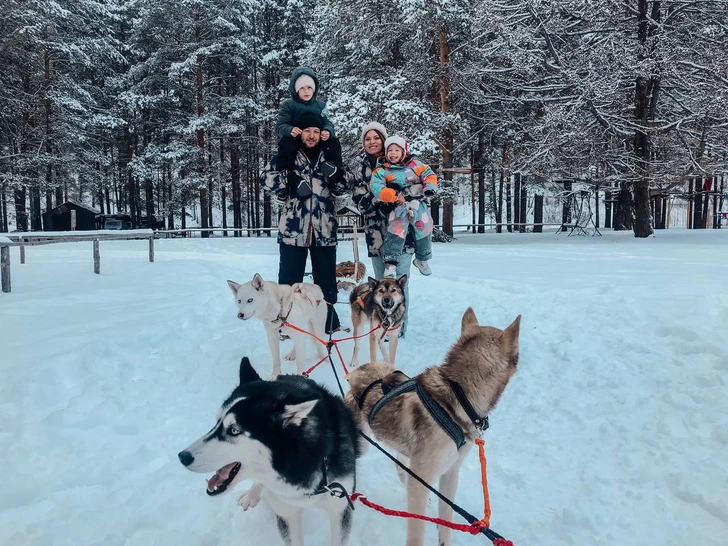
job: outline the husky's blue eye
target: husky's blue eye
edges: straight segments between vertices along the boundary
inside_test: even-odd
[[[251,298],[247,300],[247,303],[252,303],[253,301],[253,299]]]
[[[241,430],[236,426],[235,427],[234,425],[230,427],[229,431],[228,431],[231,436],[236,436],[241,434]]]
[[[238,304],[241,304],[242,302],[243,301],[239,299],[238,302]]]

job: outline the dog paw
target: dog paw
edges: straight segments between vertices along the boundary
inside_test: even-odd
[[[245,512],[250,508],[253,508],[260,502],[262,489],[260,485],[256,484],[248,490],[242,494],[238,501],[239,506],[241,506]]]
[[[292,350],[284,356],[284,360],[289,361],[294,361],[296,358],[296,353],[294,348],[293,350]]]

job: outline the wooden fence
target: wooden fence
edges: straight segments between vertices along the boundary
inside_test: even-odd
[[[20,265],[25,264],[26,258],[26,247],[68,242],[79,242],[88,241],[92,242],[94,273],[100,274],[100,241],[121,240],[148,240],[149,250],[149,261],[154,263],[154,239],[155,235],[152,230],[134,230],[136,231],[104,232],[83,231],[77,232],[34,232],[9,234],[0,238],[0,265],[2,292],[7,293],[11,291],[10,247],[18,247],[20,254]]]

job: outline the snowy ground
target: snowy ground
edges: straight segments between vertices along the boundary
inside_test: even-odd
[[[455,244],[434,246],[433,277],[413,277],[410,331],[398,354],[399,367],[412,374],[439,361],[458,334],[460,317],[469,304],[483,323],[504,327],[522,313],[520,368],[492,416],[487,438],[493,528],[520,546],[615,545],[725,545],[728,535],[728,388],[728,230],[697,232],[669,230],[645,241],[610,232],[600,239],[548,234],[464,235]],[[0,297],[0,545],[197,545],[280,544],[271,510],[265,503],[246,513],[235,504],[240,490],[215,499],[206,496],[204,477],[185,471],[175,454],[211,427],[217,408],[235,384],[239,358],[247,354],[262,373],[270,370],[270,357],[261,324],[240,322],[225,280],[248,281],[256,271],[271,280],[277,273],[277,247],[272,239],[158,240],[155,264],[148,263],[145,241],[101,242],[101,276],[93,275],[91,242],[28,248],[26,265],[19,265],[17,249],[13,249],[13,292]],[[405,494],[392,464],[371,449],[359,464],[359,488],[372,500],[393,508],[405,508]],[[404,544],[405,524],[358,505],[351,545]],[[476,515],[482,508],[475,452],[463,466],[457,501]],[[314,512],[305,519],[306,546],[328,544],[328,523]],[[331,369],[321,367],[312,377],[334,388]],[[456,545],[487,544],[486,538],[457,535]],[[351,244],[340,247],[339,259],[351,258]],[[428,531],[428,544],[436,544],[434,528]]]

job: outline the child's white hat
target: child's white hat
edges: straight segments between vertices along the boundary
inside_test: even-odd
[[[403,149],[405,158],[409,154],[408,143],[405,138],[399,135],[388,136],[384,144],[385,153],[389,146],[393,144],[398,146]]]
[[[315,92],[316,88],[316,85],[314,80],[310,75],[304,74],[296,79],[294,86],[296,93],[303,87],[310,86]]]

